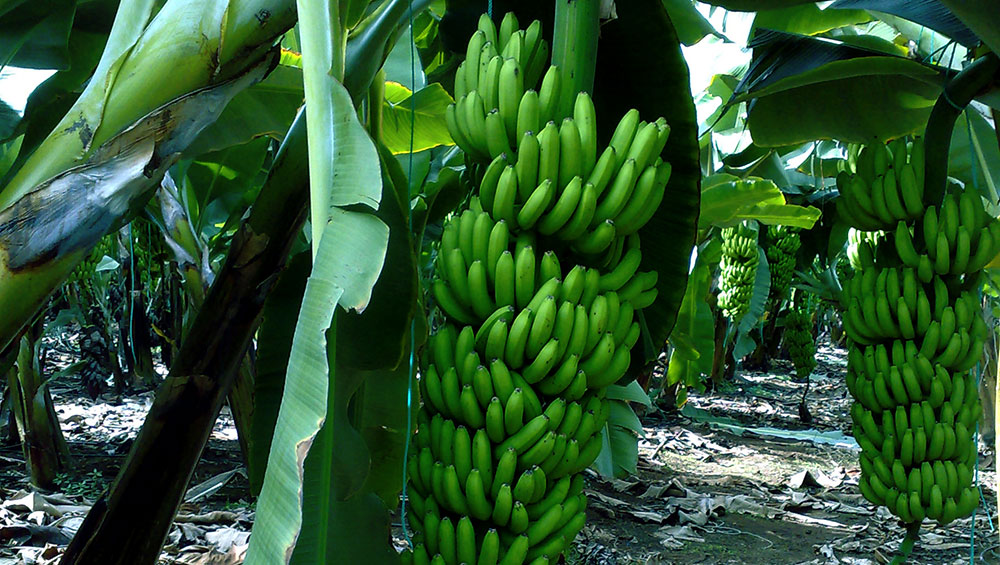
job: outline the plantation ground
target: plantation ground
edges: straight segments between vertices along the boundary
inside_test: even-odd
[[[645,437],[640,440],[639,476],[623,481],[604,481],[590,474],[588,524],[568,558],[570,564],[700,564],[885,563],[904,534],[884,508],[875,513],[857,492],[857,449],[849,436],[848,399],[843,380],[845,362],[842,349],[823,348],[807,399],[811,424],[801,422],[798,407],[804,385],[788,378],[789,367],[780,362],[767,373],[741,371],[729,390],[693,396],[682,414],[651,413],[644,415]],[[52,393],[77,468],[60,479],[62,492],[43,495],[28,494],[19,446],[0,447],[0,563],[54,563],[97,493],[115,476],[151,402],[151,392],[120,398],[107,395],[94,402],[82,395],[79,384],[72,377],[52,384]],[[229,565],[241,563],[253,517],[231,420],[224,412],[194,479],[201,489],[190,494],[171,533],[161,563]],[[965,519],[945,528],[925,527],[912,563],[968,563],[973,520]],[[995,459],[989,446],[981,446],[980,479],[987,504],[975,517],[975,563],[1000,563],[1000,542],[989,517],[996,516]],[[73,354],[53,343],[55,366]],[[401,544],[401,530],[395,528],[396,541]]]

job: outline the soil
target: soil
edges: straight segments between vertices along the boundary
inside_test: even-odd
[[[857,493],[858,449],[850,435],[848,410],[850,400],[843,382],[844,350],[826,346],[820,350],[807,398],[810,423],[800,420],[799,400],[805,385],[790,378],[791,366],[779,361],[767,372],[740,371],[722,391],[691,393],[682,411],[649,410],[641,414],[645,435],[639,439],[638,474],[628,478],[607,480],[588,470],[588,523],[565,558],[568,564],[861,564],[888,563],[903,537],[903,529],[883,507],[876,511]],[[0,446],[0,563],[54,563],[87,508],[117,472],[151,402],[152,392],[121,397],[105,395],[91,402],[76,379],[69,377],[51,382],[51,390],[73,460],[73,469],[60,477],[61,492],[30,497],[20,446]],[[160,563],[241,564],[253,517],[253,508],[231,418],[224,410],[196,472],[193,484],[207,482],[216,488],[198,500],[184,504]],[[944,528],[926,524],[909,562],[927,564],[976,563],[1000,563],[1000,539],[993,517],[997,515],[995,457],[991,446],[980,443],[979,478],[984,504],[973,518],[961,519]],[[396,545],[402,546],[401,531],[394,527]]]

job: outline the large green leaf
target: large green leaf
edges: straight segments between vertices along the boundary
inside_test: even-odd
[[[729,174],[721,173],[706,178],[703,183],[701,207],[699,222],[702,229],[712,226],[725,227],[746,219],[753,219],[769,224],[788,225],[808,229],[813,226],[820,215],[820,211],[812,206],[807,207],[786,204],[785,197],[776,184],[770,180],[753,177],[742,179]]]
[[[391,563],[397,555],[390,543],[389,514],[384,504],[375,494],[364,489],[373,466],[370,448],[352,421],[350,405],[370,375],[344,366],[334,352],[344,350],[333,337],[340,330],[328,332],[328,350],[330,366],[336,366],[336,377],[328,390],[327,417],[305,462],[305,476],[303,482],[303,525],[290,561],[292,565],[326,564],[335,562],[364,563]]]
[[[967,188],[976,188],[991,201],[995,202],[1000,199],[1000,151],[996,131],[975,107],[968,107],[956,120],[949,151],[948,168],[949,176],[956,178],[966,184]]]
[[[975,34],[956,16],[956,10],[949,9],[948,2],[940,0],[837,0],[829,7],[842,8],[861,9],[873,11],[881,18],[883,14],[891,14],[926,27],[925,34],[935,30],[968,47],[974,47],[979,41]],[[988,11],[980,11],[976,16],[989,18],[997,16],[995,2]],[[960,7],[964,7],[974,3],[963,0]],[[944,44],[939,43],[938,48]]]
[[[68,41],[75,13],[75,2],[71,0],[50,0],[46,1],[27,2],[0,17],[0,63],[19,67],[61,69],[68,67],[69,60]]]
[[[707,19],[700,13],[692,0],[661,0],[668,13],[670,19],[674,25],[681,43],[688,46],[696,44],[707,35],[721,36]]]
[[[379,544],[376,523],[388,524],[384,506],[376,495],[360,493],[372,465],[365,441],[349,421],[349,402],[364,380],[359,371],[340,370],[334,315],[337,305],[363,313],[370,302],[373,288],[382,270],[389,241],[389,228],[377,215],[353,210],[368,208],[379,210],[382,194],[382,174],[375,146],[359,121],[351,96],[342,83],[346,40],[336,3],[300,3],[298,10],[307,116],[312,235],[313,269],[306,288],[290,354],[283,395],[258,508],[262,514],[257,521],[246,563],[328,563],[340,561],[348,551],[357,551],[348,561],[380,563],[395,555],[385,534]]]
[[[284,135],[303,99],[302,72],[296,67],[280,65],[265,79],[241,92],[231,101],[217,121],[203,131],[187,149],[184,155],[193,156],[248,142],[258,137],[265,136],[280,140]]]
[[[643,254],[643,268],[659,271],[657,301],[644,311],[652,352],[636,348],[632,368],[637,371],[658,354],[675,322],[677,311],[684,295],[691,253],[695,238],[699,205],[701,172],[699,164],[698,127],[694,104],[691,96],[688,71],[675,30],[662,3],[629,0],[616,2],[618,18],[601,26],[595,93],[599,132],[607,140],[621,116],[634,106],[647,121],[665,117],[671,128],[670,138],[662,154],[663,159],[672,163],[672,174],[664,201],[652,219],[640,232]]]
[[[754,99],[747,120],[756,144],[763,146],[791,145],[817,139],[836,139],[852,142],[865,142],[874,138],[889,139],[921,131],[940,90],[940,78],[937,72],[917,62],[899,57],[873,56],[833,62],[779,81],[760,90],[741,95],[741,99]]]
[[[180,164],[175,170],[183,180],[181,188],[181,198],[193,223],[192,227],[197,234],[211,238],[220,232],[220,227],[234,217],[238,220],[254,200],[259,189],[259,175],[268,152],[267,141],[262,139],[199,156],[199,160]]]
[[[782,8],[806,4],[813,4],[815,1],[807,0],[704,0],[708,4],[719,6],[734,11],[756,11]]]
[[[777,9],[759,11],[755,17],[753,27],[806,35],[813,35],[841,27],[867,22],[873,19],[865,10],[820,9],[815,3],[810,3]]]
[[[996,2],[992,0],[940,0],[946,7],[977,35],[979,39],[995,53],[1000,53],[1000,28],[997,24],[998,14]]]
[[[383,147],[381,154],[383,173],[383,185],[386,190],[376,215],[389,227],[389,239],[385,264],[380,277],[372,291],[372,298],[363,313],[345,313],[338,318],[339,341],[338,346],[338,358],[341,365],[360,370],[392,370],[398,366],[408,348],[408,333],[412,319],[418,306],[418,283],[411,231],[408,225],[407,186],[400,170],[392,171],[393,167],[398,168],[398,162]]]
[[[610,403],[610,417],[601,431],[603,443],[602,449],[592,466],[597,472],[608,478],[633,476],[637,471],[638,452],[637,437],[643,434],[643,429],[641,423],[628,402],[623,400],[609,398],[605,401]]]
[[[422,88],[415,93],[395,82],[386,82],[381,139],[393,154],[407,153],[411,152],[411,122],[413,126],[412,152],[418,152],[442,145],[455,145],[446,127],[444,116],[446,107],[455,101],[438,82]]]
[[[282,399],[250,546],[246,561],[249,565],[286,563],[302,527],[301,538],[312,543],[300,550],[307,554],[325,556],[331,551],[328,509],[333,497],[334,438],[325,435],[335,432],[327,411],[337,404],[328,398],[342,384],[330,373],[328,351],[335,349],[335,344],[328,344],[327,337],[338,302],[358,307],[365,303],[381,269],[388,238],[388,228],[372,214],[345,211],[334,208],[323,234],[305,290],[293,340]],[[302,503],[305,489],[310,491],[310,509],[317,511],[304,520]],[[312,456],[315,474],[303,469],[308,453]],[[303,474],[308,475],[311,482],[308,488],[303,485]],[[315,451],[310,449],[315,440],[319,442]]]
[[[693,386],[711,374],[715,346],[714,333],[714,316],[707,302],[711,281],[711,267],[699,257],[695,268],[691,273],[683,302],[678,314],[677,322],[668,340],[673,347],[667,367],[667,378],[670,385],[679,383],[685,386]]]

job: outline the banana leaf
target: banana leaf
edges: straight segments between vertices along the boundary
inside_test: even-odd
[[[832,9],[832,6],[822,10],[814,3],[769,10],[761,10],[757,12],[753,25],[753,29],[762,29],[773,30],[805,35],[814,35],[829,31],[833,29],[868,22],[873,18],[863,10]]]
[[[684,45],[689,46],[696,44],[707,35],[713,35],[725,39],[699,11],[691,0],[661,0],[668,13],[670,19],[674,24],[680,40]]]
[[[787,225],[808,229],[812,227],[820,216],[820,211],[812,206],[806,207],[786,204],[785,196],[773,181],[754,177],[743,179],[723,173],[707,177],[703,184],[701,212],[699,220],[702,230],[711,226],[725,227],[747,219],[753,219],[769,224]]]
[[[943,34],[969,48],[974,47],[980,40],[973,31],[969,29],[948,5],[950,3],[940,0],[836,0],[827,9],[858,9],[895,15]],[[996,17],[995,4],[990,11],[979,15]],[[960,4],[971,4],[964,1]]]
[[[393,82],[386,82],[385,103],[383,107],[382,141],[393,154],[411,153],[411,142],[410,127],[412,122],[414,129],[412,143],[412,152],[418,152],[442,145],[455,145],[446,127],[444,116],[446,107],[455,100],[437,83],[426,86],[414,93],[404,86]]]
[[[658,295],[655,303],[645,310],[648,348],[635,347],[631,372],[637,371],[660,352],[674,324],[685,291],[691,254],[695,239],[699,206],[701,171],[699,163],[698,124],[689,84],[689,74],[674,27],[661,3],[630,0],[616,3],[618,18],[601,27],[594,98],[597,110],[599,138],[607,141],[621,116],[634,106],[644,119],[650,122],[663,115],[671,128],[670,137],[661,157],[672,164],[672,172],[664,202],[648,224],[640,232],[643,253],[642,268],[659,270]]]
[[[996,2],[989,0],[939,0],[946,7],[966,25],[976,36],[972,42],[973,46],[980,40],[995,53],[1000,52],[1000,28],[997,24],[998,15]]]
[[[714,335],[714,317],[707,301],[711,283],[711,267],[704,262],[699,253],[699,258],[690,276],[686,293],[678,314],[678,320],[668,340],[673,347],[667,367],[666,377],[669,385],[680,384],[686,387],[696,386],[711,374],[715,346]]]
[[[716,6],[719,6],[732,11],[757,11],[783,8],[805,4],[814,4],[814,1],[808,0],[705,0],[705,3]]]
[[[752,352],[757,346],[751,334],[755,331],[762,320],[766,311],[767,300],[770,292],[770,272],[765,253],[763,248],[758,247],[758,263],[751,302],[749,311],[733,326],[735,335],[735,344],[733,352],[733,358],[738,360]]]
[[[922,129],[941,89],[943,78],[939,69],[905,58],[883,55],[877,52],[829,40],[769,31],[758,35],[753,41],[754,55],[750,70],[738,86],[731,103],[748,101],[748,124],[756,144],[764,147],[790,145],[818,139],[837,139],[845,141],[866,142],[874,138],[888,139],[914,133]]]

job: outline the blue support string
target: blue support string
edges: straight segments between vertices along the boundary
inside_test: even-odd
[[[407,466],[412,428],[413,385],[415,377],[415,336],[416,322],[415,318],[411,320],[410,335],[410,349],[407,394],[406,430],[402,471],[401,516],[402,532],[410,548],[414,549],[414,545],[409,533],[406,520],[407,482]],[[408,19],[411,81],[410,85],[413,90],[410,97],[410,131],[407,182],[411,182],[413,171],[413,156],[415,129],[415,101],[416,87],[415,56],[415,43],[413,29],[413,17],[412,0],[409,0]],[[412,206],[407,198],[408,228],[412,233],[413,223]],[[418,274],[420,267],[417,263]]]

